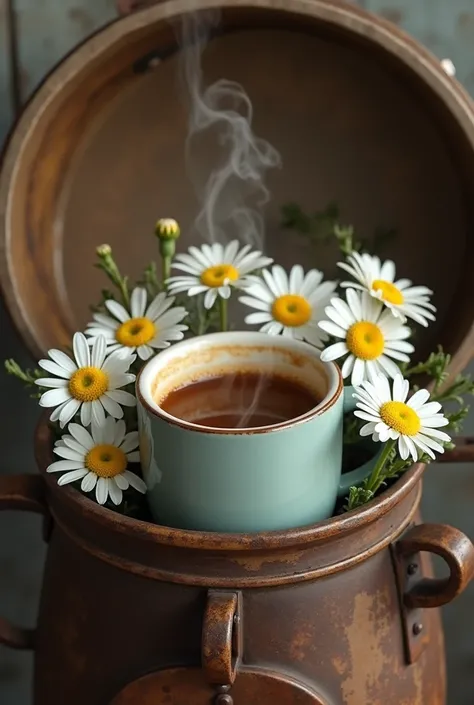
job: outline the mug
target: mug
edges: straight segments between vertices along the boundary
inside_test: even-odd
[[[343,412],[356,405],[351,394],[344,405],[341,373],[334,362],[321,362],[319,351],[307,343],[259,332],[222,332],[188,339],[163,350],[145,364],[136,380],[141,458],[151,512],[157,523],[175,528],[232,533],[248,533],[288,529],[308,525],[330,517],[334,510],[341,476]],[[273,425],[254,428],[212,428],[175,417],[160,407],[160,402],[172,391],[202,379],[235,372],[272,373],[296,382],[315,394],[321,401],[308,412],[297,418]]]

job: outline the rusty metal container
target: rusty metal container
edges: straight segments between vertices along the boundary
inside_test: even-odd
[[[265,212],[267,252],[288,267],[296,262],[313,265],[336,277],[337,248],[323,247],[314,253],[303,238],[290,236],[281,227],[281,205],[294,200],[311,212],[337,200],[344,222],[353,223],[359,235],[369,238],[378,226],[395,227],[398,233],[379,254],[395,258],[401,275],[433,289],[438,321],[417,339],[417,351],[422,358],[439,344],[454,355],[453,371],[460,370],[471,357],[474,340],[472,307],[465,305],[474,298],[474,280],[470,273],[474,256],[474,111],[470,97],[427,51],[395,27],[349,4],[324,0],[247,0],[202,0],[200,9],[221,7],[221,26],[203,54],[203,73],[206,84],[222,77],[242,83],[253,104],[255,133],[269,140],[281,153],[283,168],[268,173],[268,186],[273,197]],[[171,0],[143,3],[130,1],[124,5],[152,5],[109,26],[72,52],[47,78],[22,113],[6,148],[0,178],[0,280],[7,305],[24,339],[36,357],[57,344],[65,345],[89,321],[89,307],[104,285],[99,271],[93,267],[96,245],[107,241],[132,278],[140,275],[145,262],[157,256],[152,232],[156,217],[174,215],[182,224],[181,249],[190,245],[190,228],[199,207],[186,169],[185,150],[189,116],[180,92],[178,77],[180,54],[172,22],[195,10],[194,0]],[[211,148],[202,156],[201,173],[209,176],[217,155]]]
[[[453,528],[419,523],[422,466],[417,466],[367,508],[295,531],[248,536],[193,533],[152,525],[109,512],[44,473],[51,457],[51,440],[44,422],[37,435],[37,456],[42,475],[0,479],[0,508],[43,513],[49,548],[37,629],[28,632],[0,620],[0,641],[16,648],[35,648],[36,667],[34,705],[249,705],[387,705],[446,705],[443,638],[438,609],[462,591],[474,571],[474,551],[469,539]],[[281,232],[279,205],[292,199],[313,210],[336,198],[358,230],[366,234],[381,224],[395,225],[400,233],[384,254],[399,261],[403,274],[435,290],[438,320],[418,342],[420,357],[440,343],[454,355],[452,371],[460,370],[471,356],[473,343],[472,278],[474,205],[474,111],[469,97],[425,50],[398,30],[348,4],[323,0],[249,0],[203,1],[199,7],[222,6],[222,32],[214,37],[203,57],[206,81],[224,77],[242,82],[253,101],[257,133],[269,139],[282,153],[284,169],[268,183],[274,198],[268,210],[268,251],[281,262],[313,264],[306,244]],[[155,253],[149,226],[161,215],[178,215],[186,232],[196,213],[195,198],[186,176],[183,154],[188,121],[176,87],[177,44],[170,21],[195,8],[189,0],[165,0],[121,20],[89,39],[54,70],[26,107],[7,144],[0,179],[0,278],[7,305],[27,345],[35,355],[69,342],[71,333],[88,322],[88,305],[101,288],[100,274],[91,267],[96,244],[108,241],[133,278]],[[433,580],[429,553],[439,554],[448,565],[449,578]],[[319,253],[318,266],[330,272],[338,255],[329,249]]]
[[[30,633],[0,622],[0,641],[16,648],[36,649],[35,705],[133,705],[249,705],[365,705],[369,703],[403,703],[407,705],[445,705],[444,645],[438,607],[449,602],[465,588],[474,570],[474,547],[462,533],[448,526],[419,524],[422,466],[414,467],[391,489],[364,509],[297,530],[254,535],[230,535],[181,531],[134,520],[99,507],[73,489],[61,487],[44,471],[51,459],[51,438],[46,424],[40,424],[36,441],[37,460],[43,475],[0,479],[0,508],[39,512],[45,516],[45,537],[49,544],[37,629]],[[429,553],[439,554],[448,566],[449,578],[432,579]]]

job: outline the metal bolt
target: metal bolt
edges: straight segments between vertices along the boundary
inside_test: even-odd
[[[422,632],[423,628],[423,624],[418,622],[413,625],[412,631],[415,636],[417,636]]]
[[[234,624],[237,625],[239,624],[241,620],[240,615],[236,614],[235,613],[233,620]]]
[[[415,563],[410,563],[407,568],[407,571],[408,575],[412,576],[412,575],[416,574],[416,573],[418,569],[418,565]]]
[[[233,705],[233,699],[231,695],[221,693],[216,696],[215,701],[215,705]]]

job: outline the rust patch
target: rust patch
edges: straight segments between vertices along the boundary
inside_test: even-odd
[[[350,658],[348,673],[341,685],[343,701],[346,705],[354,705],[365,702],[374,705],[383,705],[373,698],[373,690],[380,682],[384,669],[388,668],[393,671],[394,656],[386,653],[385,648],[385,639],[390,637],[390,629],[388,605],[390,599],[385,591],[378,591],[373,596],[363,592],[355,596],[352,622],[345,628]]]
[[[260,571],[263,565],[272,563],[291,564],[297,564],[299,560],[303,557],[304,551],[299,551],[288,555],[273,554],[248,556],[244,558],[233,558],[232,562],[243,568],[249,572],[256,572]]]
[[[307,654],[307,650],[312,646],[314,638],[314,625],[303,623],[299,628],[289,646],[290,656],[293,661],[305,661]]]
[[[343,659],[338,656],[332,659],[332,664],[339,675],[343,675],[346,673],[347,669],[347,664]]]

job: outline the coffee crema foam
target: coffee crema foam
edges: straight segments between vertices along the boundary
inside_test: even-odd
[[[221,374],[201,377],[178,386],[156,401],[162,410],[176,418],[206,427],[236,429],[272,426],[290,421],[306,414],[318,405],[325,395],[319,395],[298,381],[276,373],[265,373],[243,370],[236,372],[226,372]]]

